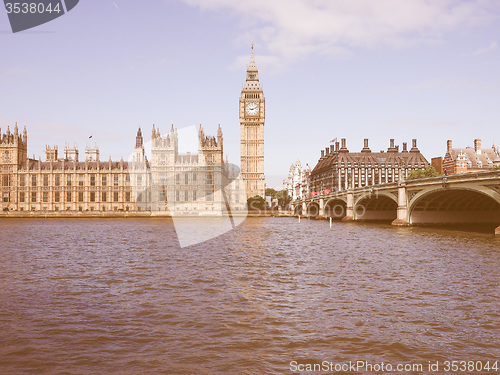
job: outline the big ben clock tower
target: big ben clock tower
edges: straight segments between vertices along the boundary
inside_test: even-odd
[[[242,89],[239,102],[239,112],[241,136],[240,135],[241,171],[242,177],[245,182],[245,186],[247,198],[258,195],[264,198],[265,192],[264,163],[264,133],[265,111],[265,100],[263,92],[259,82],[258,74],[258,70],[255,62],[252,42],[252,49],[250,61],[247,67],[246,81]]]

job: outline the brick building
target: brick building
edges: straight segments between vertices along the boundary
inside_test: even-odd
[[[364,146],[360,153],[350,152],[346,146],[346,140],[342,138],[340,147],[338,142],[321,151],[321,156],[311,173],[311,192],[321,192],[325,190],[338,191],[359,187],[394,182],[399,180],[400,173],[404,178],[413,170],[424,170],[430,165],[417,147],[417,140],[413,140],[412,147],[409,151],[405,142],[402,146],[402,150],[394,143],[394,139],[390,139],[390,146],[386,151],[372,152],[368,145],[368,139],[364,139]]]
[[[453,148],[452,140],[447,140],[447,150],[443,162],[443,171],[447,174],[454,174],[467,173],[481,171],[486,171],[496,167],[500,166],[500,149],[494,145],[490,148],[482,148],[481,143],[481,139],[474,139],[474,147],[457,148]]]

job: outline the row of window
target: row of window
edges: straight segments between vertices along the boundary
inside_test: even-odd
[[[39,195],[37,192],[33,192],[29,195],[30,194],[23,192],[19,192],[19,202],[23,203],[27,202],[28,197],[31,197],[30,202],[38,202],[38,198],[42,198],[40,202],[49,203],[49,192],[42,192],[41,197]],[[119,192],[114,192],[108,195],[106,192],[101,192],[101,201],[104,202],[112,202],[119,202]],[[53,201],[57,203],[61,202],[61,198],[63,197],[63,193],[55,192],[53,196]],[[95,192],[89,192],[89,202],[96,202],[99,195]],[[75,197],[77,202],[84,202],[84,192],[78,192]],[[71,192],[67,192],[65,196],[66,202],[71,203],[73,200],[73,196]],[[125,192],[125,201],[130,203],[131,197],[130,192]],[[5,203],[9,201],[9,197],[8,193],[4,193],[3,199]]]
[[[370,175],[367,179],[363,174],[360,179],[357,174],[352,182],[356,185],[355,187],[361,186],[365,186],[372,180]],[[315,191],[323,190],[328,187],[329,184],[325,184],[324,181],[313,180],[312,190]],[[340,179],[336,178],[331,181],[333,186],[337,186],[340,181],[340,185],[343,186],[347,183],[351,182],[350,174],[347,179],[343,175]],[[387,178],[387,182],[390,183],[395,182],[399,180],[399,175],[392,176],[388,175]],[[383,182],[385,182],[385,176],[380,176],[384,178]],[[328,180],[329,183],[331,180]]]
[[[190,178],[189,174],[185,174],[183,179],[180,174],[175,174],[175,182],[178,186],[183,181],[185,185],[198,183],[197,173],[193,173]],[[73,186],[73,182],[75,182],[75,186],[85,186],[84,181],[84,175],[79,175],[75,180],[72,175],[66,175],[66,186]],[[2,179],[2,185],[6,187],[11,186],[11,182],[10,175],[4,175]],[[204,180],[205,184],[211,185],[214,181],[212,174],[204,174]],[[46,175],[41,178],[41,186],[45,187],[49,187],[49,176]],[[31,187],[37,187],[39,179],[37,175],[31,175]],[[54,186],[62,186],[61,175],[54,175]],[[89,178],[90,186],[97,186],[96,175],[90,175]],[[22,187],[26,186],[26,176],[19,176],[19,186]],[[107,186],[108,177],[104,174],[101,178],[101,182],[100,186]],[[119,186],[119,175],[113,175],[113,186]],[[142,176],[138,175],[136,180],[137,186],[143,186],[143,181]],[[128,174],[125,182],[130,182],[130,177]]]
[[[66,186],[72,186],[74,182],[76,186],[84,186],[84,175],[79,175],[75,179],[73,175],[65,175],[66,177],[65,182]],[[41,186],[49,187],[49,175],[43,175],[41,179]],[[61,186],[62,182],[61,175],[54,175],[54,186]],[[36,187],[39,180],[37,175],[31,175],[31,186]],[[95,174],[89,175],[90,182],[90,186],[96,186],[97,178]],[[19,186],[26,186],[26,176],[22,175],[19,178]],[[108,179],[106,175],[101,175],[101,186],[107,186]],[[119,175],[115,174],[112,180],[114,186],[119,186]],[[126,182],[130,182],[130,176],[126,174]],[[4,176],[4,182],[6,177],[8,180],[10,176]],[[4,186],[10,186],[8,185],[4,184]]]
[[[353,170],[357,174],[359,170],[361,174],[366,174],[366,170],[370,176],[372,172],[376,174],[380,174],[384,175],[386,173],[391,174],[392,172],[399,173],[399,168],[384,169],[380,168],[369,169],[357,168],[348,168],[336,168],[334,172],[324,172],[320,174],[313,177],[313,178],[324,177],[330,177],[339,173],[343,174],[347,171],[350,174]],[[417,168],[403,168],[402,170],[403,172],[407,171],[410,172],[414,170],[420,170]]]
[[[192,191],[191,197],[189,194],[189,191],[187,190],[183,192],[176,190],[175,193],[175,201],[180,202],[184,201],[185,202],[193,201],[193,202],[203,198],[203,197],[198,195],[196,190]],[[212,190],[207,190],[204,196],[205,201],[213,202],[213,197]],[[159,202],[165,202],[166,198],[164,192],[159,192],[157,197]],[[146,202],[146,194],[139,194],[137,197],[137,202]],[[149,201],[151,201],[151,194],[147,195]]]
[[[100,209],[103,211],[111,210],[118,211],[122,211],[122,209],[118,207],[112,207],[102,206]],[[32,211],[37,211],[36,207],[32,205],[29,209]],[[60,210],[59,206],[54,206],[54,211],[58,211]],[[78,206],[78,211],[83,211],[83,206]],[[126,205],[125,210],[126,211],[130,211],[130,207]],[[42,210],[45,211],[49,211],[48,207],[43,207]],[[95,211],[94,207],[90,207],[90,211]],[[24,207],[20,207],[20,211],[24,211]],[[70,211],[70,207],[66,207],[66,211]]]

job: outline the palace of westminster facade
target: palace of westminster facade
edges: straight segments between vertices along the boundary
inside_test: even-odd
[[[85,151],[85,161],[79,161],[79,150],[65,146],[64,155],[59,155],[57,147],[46,147],[46,161],[27,158],[28,138],[26,127],[21,133],[16,123],[12,133],[9,127],[4,134],[0,129],[0,211],[167,211],[184,214],[215,214],[246,209],[246,199],[257,195],[264,196],[264,141],[265,99],[259,81],[252,45],[250,62],[247,67],[246,80],[240,95],[239,106],[241,140],[241,169],[223,160],[223,134],[219,125],[217,136],[206,136],[201,126],[198,133],[198,154],[179,154],[177,130],[173,129],[163,137],[153,124],[151,139],[151,161],[146,158],[142,130],[138,129],[132,161],[100,161],[99,149],[87,147]]]

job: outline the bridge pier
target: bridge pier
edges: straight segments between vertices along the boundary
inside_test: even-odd
[[[323,219],[324,217],[324,199],[322,198],[320,198],[319,203],[319,212],[317,216],[316,215],[316,219]]]
[[[346,212],[346,216],[341,220],[344,222],[350,222],[355,220],[354,215],[354,195],[352,191],[353,190],[349,190],[346,197],[347,199]]]
[[[305,216],[303,217],[307,216],[307,205],[305,201],[302,204],[302,216]]]
[[[500,226],[498,226],[495,230],[495,234],[496,236],[500,236]]]
[[[408,202],[406,189],[406,185],[404,181],[400,181],[398,184],[398,199],[397,218],[390,225],[397,226],[409,226],[408,215]]]

